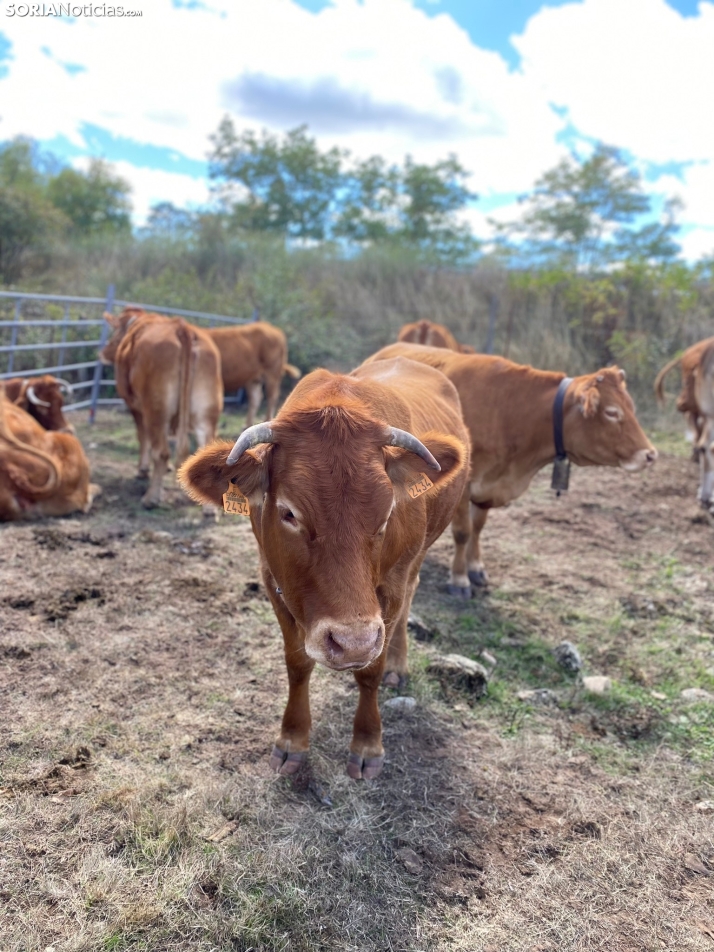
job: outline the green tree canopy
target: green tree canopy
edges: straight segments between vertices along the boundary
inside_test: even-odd
[[[107,163],[94,159],[86,173],[63,167],[54,156],[42,152],[36,143],[24,137],[18,137],[0,145],[0,275],[5,281],[14,280],[28,256],[46,251],[56,239],[67,237],[93,237],[101,233],[128,234],[131,230],[130,218],[129,185],[113,173]]]
[[[99,159],[93,159],[86,173],[70,168],[63,169],[56,175],[50,178],[47,185],[47,198],[64,214],[71,224],[71,230],[75,235],[91,237],[98,234],[128,234],[131,230],[129,194],[131,190],[127,182],[113,173],[107,163]]]
[[[237,226],[253,231],[271,231],[292,238],[322,241],[339,239],[358,246],[388,242],[416,249],[441,260],[460,261],[472,255],[478,246],[468,227],[457,222],[457,215],[475,196],[465,187],[468,174],[453,156],[432,165],[420,164],[407,157],[403,167],[390,165],[378,155],[361,161],[351,161],[348,152],[335,148],[322,152],[304,125],[290,131],[281,139],[264,131],[260,137],[248,130],[238,134],[231,119],[226,116],[211,140],[210,173],[222,202]]]
[[[584,162],[573,157],[563,160],[535,183],[534,190],[523,198],[524,212],[520,220],[500,227],[507,248],[517,257],[537,263],[563,266],[580,271],[594,271],[615,262],[638,260],[668,260],[680,251],[673,239],[677,229],[675,215],[680,206],[676,199],[667,203],[662,222],[642,223],[643,218],[652,212],[651,198],[645,193],[640,172],[630,166],[620,151],[600,143]]]

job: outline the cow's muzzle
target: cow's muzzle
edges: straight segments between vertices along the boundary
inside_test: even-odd
[[[647,449],[638,450],[629,460],[620,462],[621,468],[629,472],[639,472],[652,465],[658,457],[658,451],[652,446]]]
[[[305,640],[305,650],[308,655],[318,662],[336,670],[357,669],[366,667],[379,656],[384,647],[385,627],[380,615],[367,619],[359,619],[348,622],[341,622],[334,619],[324,619],[312,627]]]

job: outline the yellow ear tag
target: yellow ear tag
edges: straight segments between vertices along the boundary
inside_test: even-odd
[[[236,515],[249,516],[250,512],[249,504],[247,499],[234,484],[229,483],[228,491],[223,494],[223,508],[226,513]]]
[[[433,486],[433,483],[426,474],[422,473],[418,480],[408,486],[408,491],[411,498],[414,499],[426,492]]]

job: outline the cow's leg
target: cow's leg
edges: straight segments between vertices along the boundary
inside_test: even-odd
[[[165,420],[157,421],[152,426],[150,421],[147,427],[151,448],[151,457],[152,467],[149,487],[142,498],[142,503],[145,508],[152,508],[161,504],[163,480],[168,468],[170,456],[170,450],[168,438],[168,426]]]
[[[359,689],[359,700],[353,727],[353,734],[347,768],[348,775],[354,779],[373,779],[381,772],[384,760],[381,721],[378,705],[378,693],[384,670],[386,658],[384,650],[369,666],[354,673]]]
[[[488,584],[488,576],[481,558],[480,543],[480,535],[486,522],[489,510],[478,506],[473,506],[472,523],[472,533],[467,548],[468,578],[473,585],[485,588]]]
[[[274,418],[276,413],[279,396],[281,376],[271,376],[266,378],[265,383],[266,411],[266,420],[270,420]]]
[[[140,411],[132,409],[131,412],[136,425],[139,444],[139,456],[138,477],[143,479],[149,477],[149,472],[151,457],[151,446],[142,415]]]
[[[289,694],[282,721],[281,729],[270,757],[270,767],[277,772],[284,775],[295,773],[307,756],[311,723],[309,699],[309,681],[315,662],[306,655],[295,625],[291,618],[289,626],[283,627],[282,622],[289,687]]]
[[[399,687],[403,685],[408,675],[407,653],[408,649],[407,623],[412,601],[419,582],[418,566],[412,570],[412,577],[407,587],[407,594],[388,643],[383,684],[392,687]]]
[[[246,429],[254,424],[256,414],[262,399],[262,385],[260,381],[254,381],[246,386],[248,397],[248,408],[246,420]]]
[[[449,593],[465,598],[469,598],[471,594],[471,587],[467,571],[467,548],[471,533],[470,504],[468,486],[455,511],[452,523],[452,531],[455,547],[454,558],[452,563],[451,576],[448,588]]]

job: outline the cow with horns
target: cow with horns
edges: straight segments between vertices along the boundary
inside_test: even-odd
[[[73,393],[72,385],[63,379],[48,375],[28,378],[15,377],[3,381],[6,398],[30,414],[45,430],[74,433],[74,428],[66,419],[63,412],[63,401],[65,396],[69,396]]]
[[[348,376],[317,369],[300,382],[273,421],[246,429],[235,444],[221,442],[202,448],[182,466],[179,476],[184,489],[199,503],[218,503],[249,516],[259,547],[263,580],[283,633],[290,694],[270,763],[281,774],[295,773],[306,756],[310,734],[309,679],[316,662],[336,670],[352,670],[360,690],[347,769],[353,779],[376,777],[382,769],[384,754],[377,698],[380,683],[397,684],[407,673],[407,618],[425,553],[449,523],[463,492],[468,471],[468,434],[462,422],[457,391],[442,373],[408,360],[401,359],[360,367]]]

